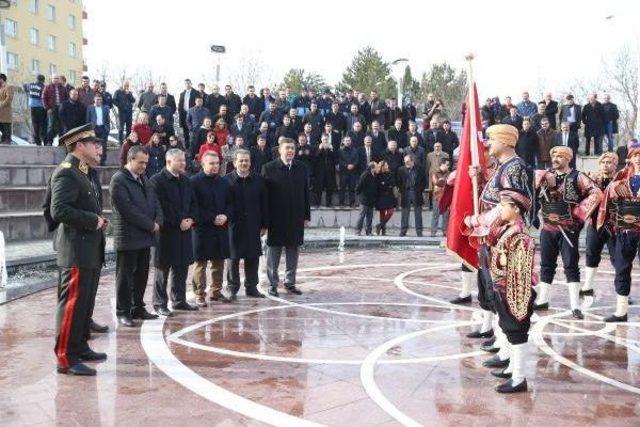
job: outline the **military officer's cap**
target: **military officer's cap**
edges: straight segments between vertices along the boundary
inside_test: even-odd
[[[72,129],[60,137],[59,144],[63,144],[68,147],[80,142],[101,142],[101,140],[96,137],[92,123],[86,124]]]

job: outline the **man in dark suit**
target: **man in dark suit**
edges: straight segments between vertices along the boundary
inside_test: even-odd
[[[150,179],[149,183],[161,205],[163,217],[163,226],[160,231],[159,241],[153,257],[153,261],[155,269],[155,279],[153,303],[156,313],[163,316],[171,316],[172,312],[168,308],[167,286],[170,280],[172,309],[177,310],[193,311],[199,309],[186,302],[186,281],[189,265],[194,261],[191,230],[196,216],[196,205],[193,195],[191,182],[185,174],[186,163],[185,154],[182,150],[176,148],[167,150],[166,157],[166,167]]]
[[[574,97],[572,94],[568,94],[565,99],[565,104],[562,106],[559,118],[559,122],[568,122],[570,129],[570,131],[577,134],[581,126],[581,122],[582,114],[581,107],[574,102]]]
[[[145,309],[144,297],[149,271],[150,249],[162,224],[162,211],[153,191],[148,190],[145,173],[149,156],[142,145],[131,146],[128,152],[126,165],[112,177],[110,184],[110,192],[112,211],[112,231],[116,253],[116,315],[120,325],[131,327],[134,319],[150,320],[158,317],[152,314]]]
[[[78,91],[75,89],[71,89],[69,93],[69,99],[63,102],[62,103],[59,109],[59,115],[63,133],[65,133],[72,129],[86,124],[86,113],[87,107],[79,101]]]
[[[225,104],[227,105],[228,113],[233,117],[240,112],[242,103],[241,97],[234,92],[231,85],[225,85]]]
[[[299,296],[302,292],[296,287],[296,276],[299,252],[299,246],[303,244],[305,225],[310,219],[309,175],[306,167],[298,160],[294,159],[295,153],[295,142],[291,139],[285,138],[279,141],[278,153],[281,157],[264,165],[262,171],[262,175],[266,181],[268,201],[267,273],[270,284],[269,295],[277,297],[279,281],[278,270],[281,256],[284,248],[286,263],[284,285],[288,292]]]
[[[186,120],[189,109],[195,105],[195,99],[197,96],[197,91],[192,87],[192,83],[190,79],[185,79],[185,90],[180,93],[178,106],[177,106],[179,114],[179,124],[183,131],[184,139],[186,141],[190,141],[189,134],[189,129]],[[214,111],[219,111],[217,110],[211,110]]]
[[[91,327],[91,317],[101,269],[104,259],[104,250],[105,240],[103,232],[109,222],[102,214],[102,204],[99,179],[92,168],[99,163],[102,149],[101,142],[88,124],[71,130],[60,138],[60,144],[65,145],[69,153],[63,162],[57,167],[52,176],[50,189],[51,199],[49,207],[45,206],[45,217],[50,218],[53,226],[57,228],[57,264],[59,269],[58,302],[56,314],[56,342],[57,372],[74,375],[96,375],[96,370],[81,363],[87,361],[101,361],[107,358],[107,354],[94,352],[88,345],[87,341]]]
[[[597,99],[597,94],[593,93],[588,98],[589,102],[582,108],[582,121],[585,125],[585,129],[584,133],[585,137],[585,154],[590,156],[590,150],[591,140],[593,137],[595,155],[598,155],[602,154],[602,142],[605,131],[605,112],[603,106]]]
[[[426,176],[423,168],[416,166],[414,155],[406,155],[404,158],[404,165],[398,171],[398,181],[401,197],[401,227],[400,236],[406,236],[409,224],[409,218],[411,207],[414,207],[416,233],[418,237],[421,237],[423,232],[422,217],[423,193],[426,186]]]
[[[574,155],[570,163],[571,168],[575,168],[575,164],[578,151],[579,143],[579,138],[577,132],[572,132],[569,123],[563,121],[560,125],[560,132],[556,133],[554,146],[566,146],[572,148]]]
[[[379,153],[383,152],[386,148],[387,144],[387,140],[385,135],[381,128],[381,124],[376,120],[374,120],[371,125],[371,132],[369,133],[370,137],[371,135],[373,148]]]
[[[545,96],[543,101],[545,105],[545,109],[544,112],[549,121],[549,127],[552,131],[557,129],[557,121],[556,121],[559,110],[558,102],[552,99],[552,93],[547,93]]]
[[[514,104],[509,107],[509,115],[501,119],[501,124],[507,124],[516,127],[519,131],[522,130],[522,121],[523,121],[522,117],[518,115],[517,108]]]
[[[92,125],[96,135],[101,141],[103,149],[103,153],[101,157],[100,164],[102,166],[106,165],[107,152],[107,142],[110,129],[110,110],[108,106],[103,105],[103,99],[101,93],[96,93],[94,100],[94,104],[87,107],[86,123],[88,123]]]
[[[357,148],[358,158],[358,167],[357,169],[360,174],[366,170],[371,162],[378,162],[381,158],[381,154],[373,145],[371,136],[367,135],[364,139],[364,145]]]
[[[401,118],[396,118],[394,124],[387,132],[387,141],[392,141],[390,140],[396,141],[398,147],[402,148],[407,146],[407,141],[406,132],[403,128],[403,122]]]
[[[434,150],[434,146],[436,142],[444,143],[444,140],[442,130],[440,127],[440,122],[436,119],[432,119],[430,123],[430,128],[424,132],[424,145],[421,146],[426,149],[426,152],[430,152]]]
[[[444,120],[442,125],[443,129],[442,134],[442,150],[448,154],[451,161],[453,158],[453,153],[455,149],[459,146],[459,139],[457,135],[451,128],[451,124],[449,120]]]

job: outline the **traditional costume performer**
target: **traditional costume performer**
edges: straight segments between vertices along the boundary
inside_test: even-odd
[[[485,239],[491,229],[500,224],[499,194],[500,190],[509,189],[516,190],[528,196],[529,200],[533,200],[532,179],[531,173],[522,159],[517,156],[514,149],[518,138],[518,132],[515,127],[508,125],[492,125],[486,131],[490,145],[495,144],[505,151],[499,155],[493,152],[498,162],[496,168],[490,175],[484,174],[485,185],[480,198],[480,215],[467,218],[464,233],[470,237],[470,243],[479,249],[478,299],[483,312],[483,321],[480,329],[466,336],[472,338],[486,337],[493,324],[495,311],[490,270],[491,260],[490,246]],[[499,328],[495,328],[495,337],[481,346],[483,350],[498,353],[495,357],[484,362],[483,366],[499,368],[508,366],[509,361],[509,346],[505,337]],[[531,219],[531,209],[523,213],[524,222],[528,224]]]
[[[586,263],[585,274],[586,276],[585,281],[580,291],[580,296],[593,296],[593,282],[601,260],[601,254],[605,244],[611,257],[614,253],[615,249],[615,235],[610,225],[606,224],[597,230],[597,219],[599,210],[596,210],[591,216],[591,220],[586,228],[586,249],[585,253]],[[599,157],[598,162],[600,170],[597,174],[590,176],[598,188],[604,192],[612,180],[615,175],[617,166],[619,160],[617,154],[610,152],[605,152]]]
[[[605,318],[605,322],[627,322],[627,317],[631,279],[631,269],[638,250],[640,239],[640,143],[630,143],[628,147],[628,165],[620,171],[606,189],[604,198],[601,203],[598,218],[598,231],[607,226],[611,228],[615,236],[615,247],[612,258],[612,262],[616,272],[614,281],[617,297],[615,314]]]
[[[541,265],[540,282],[537,288],[539,294],[533,309],[540,310],[547,310],[549,306],[549,287],[552,282],[556,271],[558,253],[562,257],[566,279],[569,288],[570,306],[573,316],[578,319],[584,319],[579,303],[580,278],[578,265],[579,257],[579,235],[584,223],[598,206],[602,198],[602,191],[583,173],[568,167],[574,155],[572,149],[564,146],[557,146],[550,150],[553,169],[536,172],[536,188],[541,206],[543,225],[540,235]]]
[[[492,226],[486,239],[487,244],[491,247],[491,255],[490,268],[492,300],[499,319],[498,324],[506,338],[510,352],[510,362],[508,368],[492,372],[493,375],[502,378],[509,378],[511,380],[495,388],[500,393],[511,393],[527,390],[527,383],[524,375],[525,353],[535,294],[534,288],[536,279],[533,272],[535,244],[522,217],[531,209],[531,199],[523,190],[501,190],[499,194],[501,205],[501,222]]]

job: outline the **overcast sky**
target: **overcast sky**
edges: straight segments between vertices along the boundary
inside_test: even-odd
[[[206,74],[213,81],[214,57],[209,51],[209,44],[226,45],[227,54],[223,56],[221,83],[248,58],[254,57],[265,66],[264,79],[256,84],[279,82],[286,69],[294,67],[322,74],[331,85],[337,82],[358,48],[370,45],[379,51],[388,62],[401,57],[408,58],[415,77],[435,63],[446,61],[458,67],[465,67],[464,53],[471,51],[475,53],[474,73],[482,96],[511,94],[518,100],[522,90],[559,92],[577,78],[591,78],[598,74],[602,60],[626,43],[637,50],[637,39],[632,28],[632,20],[640,15],[640,2],[631,0],[583,1],[569,0],[509,1],[411,1],[379,2],[341,1],[230,1],[162,0],[148,1],[116,0],[84,0],[89,17],[84,23],[89,44],[84,51],[91,72],[107,63],[114,68],[151,69],[169,83],[171,93],[182,89],[181,81],[186,77],[199,82]]]

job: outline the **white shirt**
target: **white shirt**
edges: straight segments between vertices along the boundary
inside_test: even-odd
[[[192,89],[187,89],[189,90],[185,90],[184,100],[183,105],[183,109],[184,111],[188,111],[189,110],[189,106],[190,96]]]
[[[567,121],[570,123],[574,123],[576,122],[575,113],[575,105],[571,105],[568,109],[569,114],[567,118]]]
[[[96,126],[102,126],[104,125],[103,120],[103,111],[102,106],[95,106],[96,118]]]
[[[564,146],[568,146],[568,141],[569,133],[567,132],[563,132],[562,135],[562,145]]]

